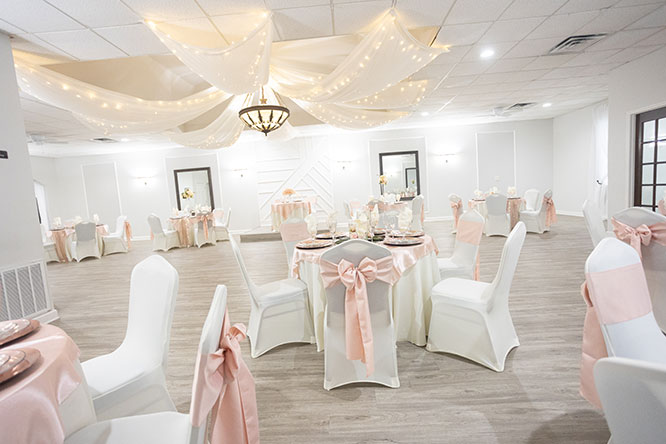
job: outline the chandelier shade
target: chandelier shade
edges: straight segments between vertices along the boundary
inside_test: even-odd
[[[281,105],[277,96],[273,94],[279,104],[273,105],[267,104],[267,100],[264,95],[264,90],[262,86],[261,91],[260,104],[245,107],[239,111],[238,116],[249,128],[262,132],[267,136],[271,132],[278,129],[286,122],[290,115],[289,109]],[[247,101],[252,102],[252,97],[248,95]]]

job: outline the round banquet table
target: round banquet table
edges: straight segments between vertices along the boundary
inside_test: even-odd
[[[394,247],[381,244],[390,250],[393,256],[394,267],[400,277],[391,289],[391,299],[396,341],[408,341],[420,346],[425,346],[430,319],[431,305],[430,297],[432,288],[440,279],[436,256],[438,252],[436,244],[430,236],[425,235],[423,244],[409,247]],[[320,274],[319,260],[322,254],[329,249],[303,250],[294,248],[291,274],[307,284],[311,312],[314,325],[318,352],[324,349],[324,313],[326,302],[326,294]]]
[[[284,202],[275,202],[271,204],[271,211],[272,231],[279,231],[279,227],[283,222],[291,217],[303,219],[311,213],[311,205],[310,201],[304,200],[296,200],[298,201]]]
[[[520,219],[520,211],[524,203],[524,199],[520,197],[507,197],[507,211],[510,216],[510,224],[512,230]],[[472,199],[468,201],[468,207],[471,209],[476,209],[484,218],[487,218],[487,208],[485,199]]]
[[[170,217],[169,222],[172,228],[177,231],[181,248],[182,247],[189,247],[195,245],[194,232],[194,225],[201,221],[206,225],[210,219],[213,222],[214,218],[212,211],[206,213],[199,213],[194,216],[186,216]],[[209,227],[207,236],[214,236],[214,228]],[[206,231],[203,232],[206,236]]]
[[[68,335],[58,328],[50,325],[42,325],[40,329],[3,347],[3,349],[34,348],[40,351],[41,357],[27,370],[0,385],[0,441],[4,443],[38,444],[49,443],[62,443],[65,438],[83,427],[96,422],[95,410],[79,360],[79,349]]]

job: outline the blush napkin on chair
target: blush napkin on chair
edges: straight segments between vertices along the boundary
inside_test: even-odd
[[[359,360],[366,365],[366,377],[372,375],[374,371],[374,349],[369,304],[366,284],[378,280],[392,284],[396,280],[394,276],[393,257],[391,255],[375,261],[367,257],[362,259],[357,267],[347,260],[343,259],[337,264],[324,260],[320,260],[321,277],[325,288],[329,288],[339,283],[345,285],[345,323],[346,355],[348,360]]]

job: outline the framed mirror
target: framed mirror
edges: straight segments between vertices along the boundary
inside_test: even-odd
[[[176,192],[178,210],[183,210],[192,209],[199,205],[214,208],[214,201],[210,167],[204,167],[200,168],[180,169],[174,171],[174,177]]]
[[[420,181],[418,151],[403,151],[401,152],[395,152],[379,153],[379,165],[380,175],[385,175],[388,183],[384,186],[383,193],[398,194],[402,200],[409,200],[420,194]]]

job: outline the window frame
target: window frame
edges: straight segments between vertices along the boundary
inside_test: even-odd
[[[659,165],[666,165],[666,160],[658,161],[659,151],[659,143],[666,145],[666,137],[659,139],[659,119],[666,119],[666,106],[636,115],[635,140],[634,182],[634,206],[636,206],[656,211],[658,203],[661,197],[657,195],[657,187],[666,187],[666,182],[657,182],[657,171]],[[650,142],[643,142],[643,131],[644,123],[654,121],[654,139]],[[643,162],[643,146],[648,143],[654,143],[654,150],[652,162],[647,163]],[[652,203],[648,205],[642,203],[642,194],[643,188],[648,186],[652,188]],[[648,183],[643,183],[643,167],[646,165],[653,165],[652,177],[652,181]]]

